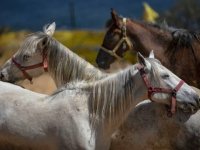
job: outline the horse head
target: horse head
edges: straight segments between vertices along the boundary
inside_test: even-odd
[[[127,21],[126,18],[121,18],[112,8],[111,13],[111,20],[107,23],[108,29],[104,37],[103,43],[100,49],[97,57],[96,60],[97,63],[100,68],[107,69],[109,68],[111,63],[113,63],[116,59],[120,59],[123,58],[124,53],[129,49],[133,48],[132,47],[132,44],[130,40],[127,35],[126,22]]]
[[[56,24],[52,22],[52,24],[44,26],[44,32],[37,32],[29,35],[24,41],[17,52],[2,66],[0,74],[0,78],[2,81],[13,82],[13,83],[19,80],[25,79],[32,80],[32,77],[35,77],[40,75],[45,71],[47,71],[47,53],[47,49],[49,42],[50,39],[54,33]]]
[[[139,52],[138,55],[138,59],[139,65],[138,67],[140,75],[141,76],[145,86],[145,87],[142,88],[146,88],[148,93],[148,98],[153,101],[157,102],[161,102],[172,105],[171,106],[171,112],[174,113],[177,106],[185,111],[192,112],[190,111],[195,112],[200,106],[200,100],[198,94],[187,84],[173,73],[161,64],[158,60],[154,58],[154,54],[152,50],[149,56],[149,58],[144,58]],[[168,101],[165,100],[168,99]]]
[[[123,58],[124,54],[129,50],[136,52],[140,51],[139,52],[146,56],[148,56],[150,52],[152,49],[156,50],[156,56],[161,56],[159,55],[164,54],[164,50],[167,49],[167,45],[171,42],[172,38],[171,32],[170,32],[166,29],[167,27],[155,24],[151,24],[139,21],[133,20],[132,19],[119,16],[113,9],[111,12],[111,19],[107,24],[108,29],[107,30],[101,47],[99,50],[96,60],[96,62],[100,68],[107,69],[109,69],[111,64],[115,61]],[[165,58],[162,58],[162,63],[164,62]]]

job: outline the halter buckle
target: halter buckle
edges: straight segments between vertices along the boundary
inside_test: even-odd
[[[175,89],[173,89],[172,92],[172,97],[176,97],[177,90]]]
[[[144,68],[139,68],[140,75],[142,76],[147,73],[145,71]]]

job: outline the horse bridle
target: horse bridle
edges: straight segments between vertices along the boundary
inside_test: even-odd
[[[172,115],[173,114],[176,112],[176,95],[178,91],[185,82],[182,80],[180,81],[174,89],[170,89],[157,87],[153,87],[150,83],[148,79],[147,75],[145,71],[144,66],[143,66],[139,64],[137,67],[137,69],[138,69],[141,76],[147,88],[148,92],[148,98],[152,101],[153,101],[152,99],[152,95],[156,93],[167,93],[171,94],[172,97],[171,102],[171,107],[170,111]]]
[[[44,71],[47,72],[48,70],[48,68],[47,55],[44,51],[43,53],[43,59],[41,63],[36,64],[28,66],[23,66],[16,61],[14,57],[12,57],[12,61],[19,70],[23,73],[24,77],[30,81],[31,84],[32,82],[32,77],[25,71],[41,67],[43,67]]]
[[[132,43],[127,35],[126,30],[126,23],[127,19],[125,18],[123,18],[123,25],[121,29],[122,33],[122,37],[113,49],[108,49],[103,46],[101,46],[101,49],[109,54],[114,57],[118,59],[122,59],[123,58],[116,53],[119,48],[123,42],[126,42],[130,50],[132,47]]]

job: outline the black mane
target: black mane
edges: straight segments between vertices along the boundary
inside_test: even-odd
[[[197,63],[197,60],[195,52],[196,51],[194,47],[193,48],[193,43],[194,41],[198,41],[200,44],[200,32],[198,31],[191,31],[183,29],[177,29],[173,31],[171,31],[171,32],[173,39],[170,44],[166,52],[172,58],[176,52],[180,51],[182,49],[186,48],[191,50],[195,63]]]
[[[193,46],[193,42],[196,41],[200,43],[200,31],[193,31],[185,29],[172,27],[168,25],[165,21],[159,24],[155,23],[148,23],[139,21],[135,21],[137,22],[143,25],[143,26],[156,28],[170,33],[172,36],[172,40],[167,49],[166,52],[172,61],[170,62],[176,61],[174,55],[174,54],[182,49],[186,48],[191,50],[195,63],[197,63],[197,60],[195,52],[196,51]]]
[[[134,20],[129,18],[130,20],[139,24],[147,28],[151,27],[152,28],[162,30],[168,32],[172,35],[172,40],[167,49],[165,52],[167,53],[171,60],[172,59],[173,61],[174,57],[174,53],[175,54],[182,49],[186,48],[191,50],[192,54],[194,58],[194,61],[197,62],[197,59],[195,54],[195,50],[193,46],[193,42],[196,41],[198,41],[200,44],[200,31],[192,31],[185,29],[172,27],[167,24],[165,20],[164,22],[157,24],[159,23],[149,23],[142,21]],[[112,19],[109,19],[106,23],[106,25],[105,25],[107,28],[111,27],[113,23]]]

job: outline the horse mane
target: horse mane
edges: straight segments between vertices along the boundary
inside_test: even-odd
[[[191,51],[195,62],[197,63],[197,57],[196,59],[195,49],[193,45],[193,42],[196,41],[200,44],[200,31],[192,31],[184,29],[172,27],[170,25],[169,27],[166,21],[164,21],[161,23],[149,23],[141,21],[136,21],[132,20],[132,21],[137,22],[141,25],[142,25],[147,28],[159,29],[160,30],[168,32],[172,35],[172,39],[168,47],[165,52],[169,56],[171,60],[175,60],[170,62],[172,62],[176,61],[175,57],[174,55],[182,49],[187,48],[185,49],[190,49]],[[158,33],[162,35],[164,34],[162,33]]]
[[[90,104],[89,104],[91,115],[91,123],[94,128],[95,128],[96,124],[103,120],[107,125],[111,125],[111,123],[116,122],[116,123],[120,121],[125,119],[124,113],[127,112],[127,109],[131,109],[134,99],[133,94],[136,89],[136,85],[134,83],[133,77],[138,71],[137,72],[137,67],[138,66],[134,65],[129,67],[124,70],[117,73],[114,73],[111,75],[98,81],[94,82],[90,84],[91,89],[90,100],[89,99]],[[150,72],[151,76],[150,80],[152,85],[155,86],[159,87],[163,87],[163,82],[160,77],[157,66],[156,67],[154,59],[151,59],[147,58],[146,60],[150,63],[152,67]]]
[[[98,82],[94,83],[92,87],[91,88],[90,101],[89,99],[90,105],[89,104],[91,115],[90,114],[91,119],[91,123],[94,128],[99,122],[100,121],[106,122],[111,125],[111,122],[116,122],[120,120],[122,116],[123,112],[128,110],[124,107],[131,104],[131,101],[124,101],[124,99],[133,99],[132,94],[131,96],[132,91],[136,88],[133,82],[130,77],[134,72],[137,69],[134,67],[130,67],[132,68],[128,68],[124,71],[120,71],[119,73],[113,74],[108,77],[103,79]],[[127,88],[127,90],[126,91],[122,88]],[[118,115],[118,120],[116,120],[117,118]]]
[[[28,35],[27,36],[24,41],[21,45],[19,51],[19,55],[23,56],[24,53],[25,55],[25,53],[29,55],[32,55],[30,54],[35,53],[35,49],[36,49],[38,44],[44,37],[48,37],[48,35],[41,32],[35,32],[37,33],[33,33]],[[28,48],[28,52],[27,50]]]
[[[49,68],[53,69],[50,71],[53,76],[54,79],[62,84],[73,80],[83,80],[90,81],[100,79],[107,75],[106,73],[102,73],[99,69],[96,68],[86,61],[80,57],[76,54],[71,51],[63,45],[56,40],[52,38],[50,38],[49,42],[49,46],[47,47],[48,51],[48,59],[52,61],[47,62],[49,63]]]
[[[196,59],[195,49],[193,45],[193,42],[196,41],[200,44],[200,31],[192,31],[184,29],[177,28],[169,26],[166,21],[164,21],[161,23],[150,23],[142,21],[134,20],[130,18],[129,18],[131,21],[136,23],[139,24],[145,28],[151,29],[150,31],[155,34],[156,32],[156,37],[157,37],[163,41],[165,41],[165,33],[164,35],[163,31],[169,32],[172,36],[172,39],[168,47],[165,52],[170,58],[171,60],[175,60],[170,62],[172,62],[176,61],[174,55],[182,49],[185,48],[190,49],[192,53],[194,59],[197,64],[197,57]],[[107,21],[106,26],[107,27],[109,28],[113,23],[112,19],[111,19]],[[119,18],[122,19],[122,17]]]
[[[181,49],[190,49],[192,53],[193,59],[194,57],[194,61],[197,65],[198,62],[195,51],[197,51],[196,50],[193,45],[194,41],[197,41],[200,45],[200,32],[198,31],[192,31],[181,29],[177,29],[171,32],[173,38],[171,42],[166,51],[166,52],[169,56],[172,61],[170,62],[176,61],[175,55],[176,53],[181,51]]]
[[[45,49],[47,52],[47,59],[51,61],[48,61],[49,71],[58,86],[63,85],[63,84],[73,80],[78,80],[76,79],[90,81],[100,79],[106,76],[108,74],[102,72],[80,57],[76,54],[60,43],[55,39],[48,35],[42,32],[35,32],[37,33],[30,34],[25,40],[22,46],[20,51],[21,55],[25,54],[30,54],[34,53],[37,48],[39,42],[44,39],[47,38],[48,41]]]
[[[137,67],[138,66],[134,65],[116,73],[111,74],[108,76],[100,80],[88,82],[75,80],[75,81],[66,84],[56,90],[51,96],[53,99],[58,94],[65,91],[71,91],[75,92],[88,94],[89,99],[88,104],[90,116],[90,122],[94,132],[99,123],[105,123],[109,126],[116,122],[116,123],[120,121],[125,119],[126,115],[123,114],[133,107],[131,107],[134,101],[134,91],[139,92],[135,90],[137,88],[134,82],[133,76],[137,73]],[[156,63],[160,63],[157,60],[149,58],[145,58],[151,65],[151,72],[150,70],[151,77],[149,80],[153,86],[158,87],[163,87],[163,82],[159,74],[158,69]]]

